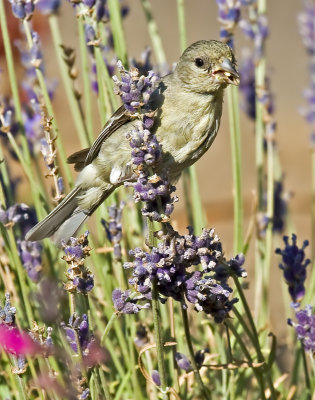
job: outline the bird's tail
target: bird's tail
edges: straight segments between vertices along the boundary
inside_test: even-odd
[[[85,193],[80,186],[77,186],[64,198],[60,204],[41,221],[26,233],[25,240],[36,241],[41,240],[48,237],[52,237],[53,242],[60,245],[62,241],[68,242],[69,238],[75,235],[84,222],[105,199],[114,190],[111,188],[104,192],[103,196],[95,203],[91,209],[85,210],[79,207],[78,202],[78,197]]]

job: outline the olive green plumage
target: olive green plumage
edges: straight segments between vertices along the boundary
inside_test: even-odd
[[[221,119],[224,89],[229,84],[238,84],[239,80],[234,56],[231,49],[224,43],[213,41],[200,41],[193,44],[184,51],[173,73],[163,77],[149,100],[150,108],[156,110],[153,129],[162,148],[162,158],[155,170],[158,174],[161,169],[166,169],[171,182],[176,182],[182,170],[195,162],[208,150],[217,134]],[[136,121],[130,117],[122,105],[108,122],[91,148],[80,151],[69,157],[69,162],[74,163],[77,170],[81,170],[74,188],[56,208],[42,221],[29,231],[26,240],[39,240],[53,235],[54,241],[68,240],[70,236],[74,235],[84,221],[105,199],[108,195],[125,181],[132,178],[131,151],[129,142],[126,138],[126,133],[135,127]]]

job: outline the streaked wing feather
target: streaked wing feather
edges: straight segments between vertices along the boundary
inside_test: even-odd
[[[86,157],[85,162],[85,166],[91,163],[99,153],[102,143],[114,132],[123,125],[131,120],[131,116],[127,114],[125,107],[121,106],[113,115],[110,119],[106,124],[103,129],[91,147]]]

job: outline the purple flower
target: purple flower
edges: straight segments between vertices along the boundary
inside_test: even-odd
[[[6,211],[0,206],[0,222],[5,225],[13,225],[17,223],[20,223],[24,221],[29,219],[30,208],[25,204],[24,203],[20,203],[9,207]]]
[[[9,326],[13,326],[15,324],[15,320],[16,308],[11,306],[10,295],[11,294],[7,293],[5,295],[5,303],[3,309],[0,305],[0,324],[4,324]]]
[[[70,237],[70,245],[63,244],[65,255],[63,258],[67,263],[69,267],[66,274],[68,281],[65,285],[65,290],[72,293],[76,292],[86,294],[92,290],[94,286],[94,276],[88,268],[84,264],[85,260],[89,255],[91,250],[88,244],[88,236],[89,232],[87,231],[77,238]]]
[[[288,208],[287,204],[288,200],[288,195],[284,194],[283,191],[283,183],[280,181],[275,181],[274,184],[274,204],[273,231],[280,233],[283,232],[284,227],[285,223],[285,218],[287,214],[287,210]]]
[[[23,20],[30,20],[32,17],[34,10],[34,0],[9,0],[11,4],[12,8],[13,15],[17,18]]]
[[[151,50],[148,46],[141,54],[141,59],[139,62],[134,59],[131,59],[131,65],[138,70],[140,75],[146,75],[150,72],[149,71],[153,70],[153,67],[150,61],[151,51]]]
[[[42,14],[47,15],[56,14],[59,10],[61,3],[61,1],[59,0],[38,0],[38,1],[36,4],[36,9],[38,9]]]
[[[108,207],[109,218],[108,222],[103,219],[101,222],[105,228],[108,240],[111,242],[114,248],[114,259],[120,260],[122,256],[121,251],[121,247],[120,243],[122,238],[122,225],[121,223],[122,213],[125,203],[122,201],[119,208],[115,205]]]
[[[70,317],[68,325],[62,323],[62,326],[65,331],[68,342],[73,351],[77,353],[78,352],[77,341],[78,340],[82,354],[84,357],[89,355],[89,348],[94,340],[93,336],[89,330],[89,324],[87,315],[83,313],[82,318],[74,314]]]
[[[238,299],[228,300],[232,290],[227,283],[227,279],[232,273],[243,277],[247,275],[241,267],[245,259],[240,255],[228,262],[223,258],[221,243],[214,230],[204,230],[200,236],[194,236],[191,230],[188,235],[182,236],[175,232],[162,238],[157,248],[153,247],[149,253],[137,248],[129,253],[133,256],[134,261],[125,263],[124,268],[133,268],[133,273],[129,283],[135,286],[138,292],[146,298],[151,299],[152,280],[156,280],[159,294],[165,298],[171,297],[180,302],[185,307],[184,299],[195,305],[197,311],[204,311],[208,314],[213,316],[216,322],[222,322]],[[190,272],[191,267],[202,265],[202,270]],[[223,268],[229,269],[223,274]]]
[[[185,372],[189,372],[193,369],[191,364],[187,357],[184,354],[177,352],[175,354],[175,360],[179,368],[184,370]]]
[[[120,313],[127,314],[135,314],[139,312],[142,308],[148,308],[149,304],[147,303],[143,305],[136,304],[139,299],[140,298],[131,300],[130,298],[131,294],[131,290],[129,290],[123,291],[119,289],[115,289],[112,293],[112,298],[114,305],[116,311]]]
[[[284,235],[283,239],[286,247],[282,250],[280,248],[276,249],[275,253],[282,255],[282,263],[279,264],[279,268],[283,270],[284,278],[289,288],[289,293],[293,301],[294,302],[298,302],[304,297],[305,291],[304,283],[306,279],[306,267],[310,264],[310,260],[308,259],[305,260],[305,254],[304,250],[308,245],[308,240],[304,240],[302,248],[299,248],[296,243],[297,243],[297,238],[295,234],[292,234],[292,245],[289,244],[288,237]]]
[[[117,87],[116,94],[120,95],[126,109],[128,111],[133,114],[137,112],[139,108],[147,105],[149,99],[151,94],[155,88],[156,82],[160,79],[153,71],[149,71],[147,76],[141,75],[139,78],[139,72],[136,68],[132,68],[129,72],[125,70],[120,60],[117,64],[118,69],[121,75],[121,82],[116,75],[113,79]]]
[[[216,0],[218,6],[219,12],[219,22],[223,25],[220,29],[220,39],[226,43],[232,48],[234,47],[233,36],[234,38],[234,32],[235,28],[239,21],[241,12],[240,7],[240,2],[237,0]]]
[[[304,310],[299,308],[298,306],[295,306],[296,318],[297,323],[289,319],[288,324],[294,327],[298,338],[302,343],[305,350],[313,354],[315,350],[315,315],[312,314],[312,305],[307,305]]]
[[[18,247],[19,253],[23,266],[26,270],[29,277],[33,282],[38,283],[41,277],[42,268],[41,261],[41,255],[42,247],[39,242],[32,242],[22,240],[24,241],[18,241]]]
[[[255,76],[255,65],[253,60],[248,51],[241,59],[239,70],[240,76],[241,77],[240,81],[240,85],[239,87],[243,96],[242,107],[246,113],[251,119],[255,120],[256,116],[256,99]]]
[[[156,386],[157,385],[158,387],[161,386],[161,382],[159,372],[157,370],[153,370],[151,374],[152,379]]]
[[[256,11],[255,15],[251,17],[250,21],[242,19],[239,23],[241,29],[246,37],[253,41],[254,45],[254,60],[256,64],[259,60],[264,56],[264,45],[265,41],[269,33],[267,16],[260,14]]]
[[[298,16],[298,21],[299,31],[304,45],[306,49],[310,55],[315,55],[315,6],[314,2],[308,0],[304,0],[304,9]]]

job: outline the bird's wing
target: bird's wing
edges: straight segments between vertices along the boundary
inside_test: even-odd
[[[75,163],[75,169],[80,171],[87,165],[91,163],[95,159],[99,152],[102,144],[105,140],[109,137],[118,129],[123,125],[131,120],[132,118],[126,111],[125,107],[122,105],[112,116],[105,125],[103,129],[91,147],[91,148],[84,149],[70,155],[67,160],[68,163]]]

